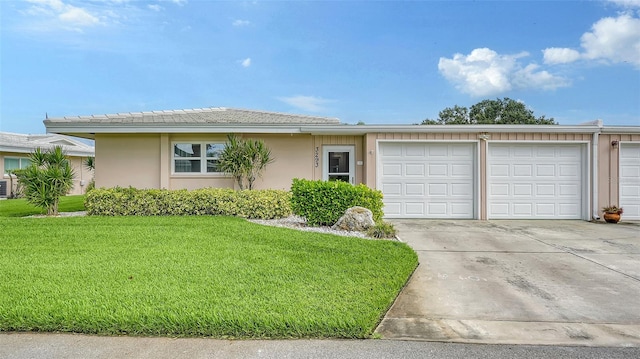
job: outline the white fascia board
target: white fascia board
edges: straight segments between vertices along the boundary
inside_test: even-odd
[[[0,152],[24,153],[31,153],[33,150],[33,148],[20,146],[2,145],[0,147]]]
[[[604,126],[602,129],[602,133],[607,134],[640,134],[640,126]]]
[[[305,126],[301,127],[301,132],[310,133],[316,135],[327,135],[346,134],[351,135],[371,133],[461,133],[465,132],[478,133],[567,133],[594,133],[600,131],[599,126],[583,126],[575,125],[571,126],[549,125],[353,125],[325,126],[319,125],[317,126]]]
[[[5,146],[0,146],[0,152],[16,153],[29,154],[33,152],[37,148],[43,148],[41,149],[52,148],[57,145],[49,145],[43,144],[41,145],[36,145],[32,147]],[[95,151],[91,149],[85,149],[87,150],[79,149],[69,149],[64,145],[63,149],[65,153],[69,156],[84,157],[90,156],[94,156]]]

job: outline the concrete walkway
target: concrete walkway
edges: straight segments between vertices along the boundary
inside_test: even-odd
[[[384,338],[472,343],[606,346],[640,346],[640,226],[636,223],[603,224],[579,221],[483,221],[399,220],[393,222],[399,231],[399,236],[418,252],[420,265],[406,287],[377,330]]]

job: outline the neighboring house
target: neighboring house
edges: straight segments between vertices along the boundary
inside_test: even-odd
[[[29,160],[29,156],[36,148],[47,149],[56,146],[62,146],[70,161],[76,175],[74,179],[74,187],[69,194],[83,194],[87,185],[93,178],[93,173],[83,165],[86,158],[94,156],[94,148],[75,139],[69,137],[56,134],[50,134],[30,135],[0,132],[0,169],[2,170],[0,178],[0,198],[9,196],[15,191],[17,184],[15,176],[10,176],[10,171],[17,169],[25,168],[30,164]],[[13,191],[9,186],[13,185]]]
[[[288,114],[221,108],[201,109],[58,118],[44,120],[48,132],[95,139],[96,147],[96,183],[97,187],[130,186],[141,188],[192,189],[204,187],[234,187],[233,178],[217,171],[217,152],[224,144],[227,134],[234,133],[246,138],[262,139],[272,151],[275,162],[269,165],[255,187],[289,189],[293,178],[341,180],[363,184],[383,191],[386,217],[393,218],[528,219],[590,219],[601,214],[599,210],[603,205],[618,204],[625,207],[624,219],[640,219],[640,126],[604,126],[598,121],[582,125],[346,125],[333,118],[302,116]]]

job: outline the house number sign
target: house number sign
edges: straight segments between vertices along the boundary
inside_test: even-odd
[[[319,167],[319,147],[316,147],[315,149],[314,160],[314,164],[315,168]]]

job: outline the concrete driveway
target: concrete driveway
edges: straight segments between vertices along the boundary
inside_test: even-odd
[[[640,225],[636,223],[605,224],[580,221],[495,221],[393,220],[401,239],[417,250],[420,265],[376,331],[388,339],[408,339],[476,343],[592,345],[603,346],[640,346]]]

